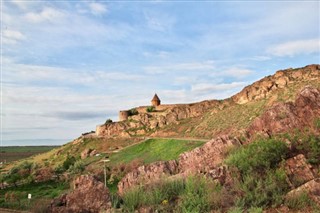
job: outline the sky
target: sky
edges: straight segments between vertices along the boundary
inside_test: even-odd
[[[320,1],[314,1],[132,1],[56,1],[1,0],[1,145],[21,145],[28,144],[39,145],[47,141],[51,143],[65,143],[81,134],[95,129],[96,125],[104,123],[107,118],[117,121],[118,111],[148,104],[156,92],[164,104],[177,103],[188,103],[211,99],[224,99],[240,91],[245,86],[278,70],[320,63]]]

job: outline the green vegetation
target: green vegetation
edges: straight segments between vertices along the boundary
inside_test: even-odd
[[[239,149],[235,149],[229,156],[225,162],[229,165],[234,166],[244,175],[249,174],[253,172],[261,172],[266,171],[271,168],[274,168],[281,160],[285,158],[288,152],[288,149],[285,143],[274,139],[264,140],[253,142],[246,146],[240,147]]]
[[[290,141],[291,141],[293,148],[299,153],[300,153],[304,154],[307,159],[309,163],[315,165],[320,163],[320,136],[311,135],[302,133],[298,130],[295,134],[287,135],[284,136]]]
[[[319,129],[320,129],[320,118],[316,118],[314,122],[316,128]]]
[[[111,162],[109,164],[114,165],[121,163],[128,163],[134,160],[140,160],[145,163],[149,163],[162,160],[168,160],[177,159],[180,154],[186,151],[191,150],[205,143],[202,141],[177,140],[171,139],[150,139],[139,144],[128,147],[124,149],[117,153],[113,153],[110,157]]]
[[[105,122],[105,124],[109,124],[113,122],[111,119],[107,119]]]
[[[11,146],[9,147],[1,147],[0,150],[0,162],[2,162],[6,161],[7,163],[10,162],[19,160],[30,157],[30,156],[42,153],[47,152],[58,147],[59,146]]]
[[[272,205],[278,205],[283,202],[284,196],[289,189],[288,183],[286,181],[286,175],[284,169],[279,168],[281,162],[286,156],[289,150],[283,142],[273,139],[263,140],[254,142],[246,146],[244,146],[231,152],[226,161],[229,166],[235,168],[240,172],[240,176],[234,178],[238,184],[236,185],[235,190],[239,191],[243,194],[236,197],[236,204],[240,207],[246,207],[244,208],[253,207],[266,207]]]
[[[133,116],[138,114],[138,112],[136,108],[133,108],[128,111],[129,115],[129,116]]]
[[[291,196],[286,199],[285,203],[290,209],[299,210],[303,209],[307,207],[312,206],[313,202],[308,195],[308,193],[304,191],[303,191],[299,193]]]
[[[146,112],[154,112],[155,111],[155,107],[153,106],[149,106],[146,108]]]
[[[49,182],[33,183],[26,184],[13,188],[7,188],[0,190],[0,207],[4,208],[8,208],[26,210],[34,209],[36,204],[37,210],[41,209],[41,205],[49,205],[49,202],[51,199],[56,197],[65,191],[69,188],[69,184],[64,182],[60,182],[48,181]],[[32,199],[28,201],[28,194],[32,194]],[[41,202],[38,201],[41,200]],[[31,211],[34,212],[36,211]]]
[[[221,206],[219,198],[221,190],[221,186],[214,183],[210,180],[203,177],[195,177],[191,176],[185,181],[180,179],[169,181],[161,181],[151,186],[142,186],[128,191],[123,197],[123,206],[125,210],[132,212],[138,208],[144,206],[148,206],[155,210],[167,212],[181,212],[185,213],[194,212],[209,212],[213,209],[219,209]],[[179,205],[174,205],[177,201]]]

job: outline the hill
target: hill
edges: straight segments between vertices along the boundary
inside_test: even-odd
[[[108,122],[98,126],[95,133],[84,134],[70,143],[46,153],[26,160],[36,164],[37,168],[28,169],[25,176],[18,180],[7,179],[9,183],[16,183],[32,176],[37,177],[37,181],[47,181],[52,179],[69,181],[81,174],[90,174],[76,180],[77,185],[72,193],[54,200],[60,204],[53,208],[54,212],[69,211],[72,205],[74,209],[85,208],[75,197],[85,195],[93,209],[99,209],[94,193],[108,194],[108,199],[102,202],[112,202],[113,207],[121,211],[129,211],[152,212],[156,210],[167,212],[208,212],[215,209],[223,212],[232,211],[236,206],[241,211],[245,210],[258,212],[285,204],[286,209],[275,209],[282,212],[291,211],[294,207],[310,211],[317,210],[320,198],[316,193],[319,188],[320,162],[320,65],[310,65],[302,68],[281,70],[246,87],[240,92],[225,100],[210,100],[189,104],[161,105],[154,108],[140,107],[128,110],[128,119],[118,122]],[[5,168],[11,176],[25,170],[27,164],[19,162],[9,165]],[[103,189],[98,180],[104,182],[105,176],[111,193]],[[102,160],[111,160],[104,169]],[[295,190],[299,191],[301,186],[305,194],[297,194]],[[109,204],[103,208],[110,208]]]

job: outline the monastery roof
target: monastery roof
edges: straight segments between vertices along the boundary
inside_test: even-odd
[[[157,95],[156,93],[151,101],[160,101],[159,97]]]

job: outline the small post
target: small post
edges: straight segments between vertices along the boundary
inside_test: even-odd
[[[109,162],[111,160],[107,159],[102,161],[104,162],[104,183],[105,187],[107,187],[107,183],[106,176],[107,175],[106,172],[107,174],[106,167],[106,162]]]

